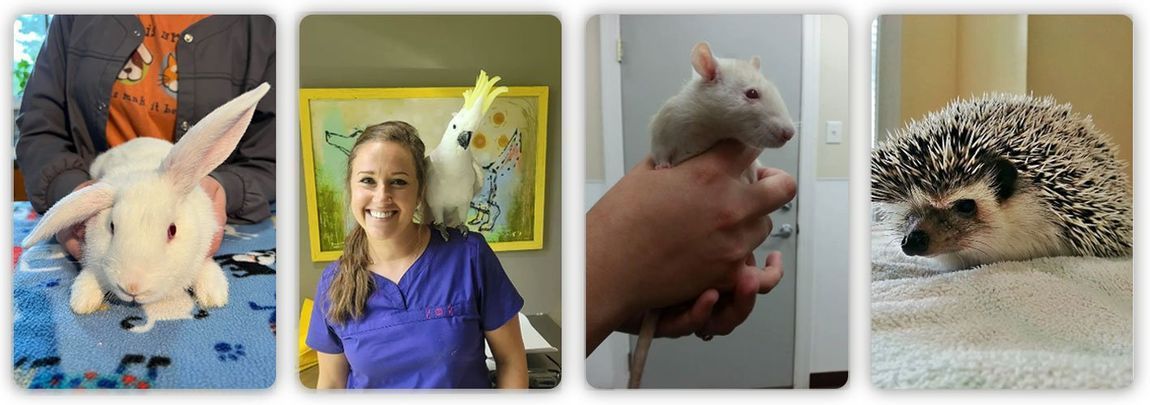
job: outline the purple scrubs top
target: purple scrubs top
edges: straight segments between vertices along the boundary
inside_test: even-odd
[[[480,234],[471,232],[465,237],[453,230],[445,242],[437,231],[433,231],[427,248],[397,284],[384,277],[372,273],[375,289],[368,298],[363,318],[335,326],[326,319],[327,289],[338,270],[337,261],[325,268],[317,289],[317,306],[313,312],[306,342],[309,347],[324,353],[344,353],[350,365],[347,388],[492,388],[485,361],[484,332],[499,328],[518,314],[524,301],[510,281],[492,250]]]

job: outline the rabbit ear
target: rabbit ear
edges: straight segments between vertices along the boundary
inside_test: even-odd
[[[26,248],[39,242],[70,226],[83,222],[100,212],[111,207],[115,196],[115,190],[111,185],[101,182],[97,182],[74,192],[66,196],[55,204],[42,218],[33,230],[22,242],[22,246]]]
[[[178,192],[185,193],[191,192],[203,178],[228,158],[237,145],[249,125],[258,103],[270,88],[270,84],[264,83],[259,86],[241,95],[212,111],[189,130],[172,149],[164,160],[160,169],[167,181],[173,184]]]

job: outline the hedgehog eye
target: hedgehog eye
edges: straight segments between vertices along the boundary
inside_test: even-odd
[[[176,234],[177,229],[175,225],[171,223],[168,229],[168,239],[169,241],[173,239]]]
[[[964,200],[959,200],[954,204],[953,208],[958,214],[966,216],[971,216],[977,212],[977,205],[975,201],[970,199],[962,199]]]
[[[748,89],[745,93],[745,97],[752,99],[759,99],[760,96],[758,91],[759,90],[751,88],[753,89]]]

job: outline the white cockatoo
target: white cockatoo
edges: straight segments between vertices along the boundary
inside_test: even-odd
[[[497,96],[508,91],[507,87],[493,87],[501,78],[497,76],[489,78],[484,70],[478,76],[474,88],[467,90],[463,93],[464,101],[462,108],[454,114],[445,131],[438,146],[428,154],[428,180],[426,195],[431,224],[438,228],[442,236],[447,239],[446,228],[459,228],[462,232],[467,233],[466,222],[470,203],[481,189],[483,177],[482,171],[469,149],[473,133],[479,126],[486,113]]]

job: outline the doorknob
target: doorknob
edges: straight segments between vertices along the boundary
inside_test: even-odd
[[[769,235],[771,237],[785,238],[789,238],[793,234],[795,230],[793,225],[789,224],[782,224],[778,230],[774,232]]]

